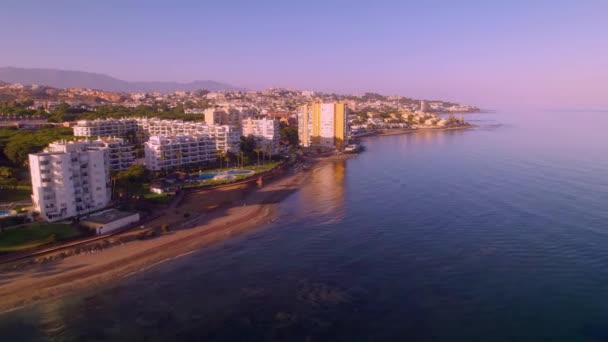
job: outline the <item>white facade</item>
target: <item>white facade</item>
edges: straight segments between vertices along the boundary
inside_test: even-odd
[[[243,136],[247,136],[252,135],[256,140],[258,145],[262,148],[269,149],[274,153],[278,152],[280,137],[280,125],[279,120],[266,118],[256,119],[248,118],[242,121],[242,128]]]
[[[144,147],[145,155],[145,162],[148,169],[156,171],[173,169],[181,166],[205,163],[215,161],[216,155],[216,145],[207,135],[180,135],[175,137],[159,136],[153,136],[146,142]]]
[[[103,120],[83,120],[77,121],[77,124],[73,128],[74,136],[89,137],[118,136],[123,138],[127,133],[136,131],[138,127],[136,119],[105,119]]]
[[[298,132],[300,143],[304,147],[315,146],[322,146],[330,148],[337,148],[348,140],[348,114],[347,107],[342,103],[314,103],[302,106],[298,112]]]
[[[320,117],[319,144],[325,146],[332,147],[334,146],[335,126],[335,107],[334,103],[321,103]]]
[[[204,120],[207,125],[240,125],[242,120],[246,118],[250,117],[256,114],[254,110],[244,107],[220,107],[216,108],[209,108],[204,111]]]
[[[95,230],[96,234],[100,235],[109,233],[121,228],[125,227],[132,223],[138,222],[140,219],[140,213],[134,213],[122,212],[115,209],[110,209],[95,214],[80,221],[80,223],[84,226]]]
[[[40,212],[42,218],[48,221],[56,221],[87,213],[107,206],[111,198],[109,182],[109,157],[107,148],[94,146],[89,142],[57,142],[49,145],[45,152],[29,155],[29,160],[33,191],[32,198],[35,210]]]
[[[298,111],[297,115],[298,127],[298,134],[301,147],[302,146],[307,147],[311,146],[312,140],[313,121],[313,117],[312,110],[310,106],[306,106]]]
[[[233,125],[223,125],[207,124],[199,122],[185,122],[181,120],[166,120],[155,118],[138,118],[134,119],[120,119],[96,120],[92,121],[88,120],[79,121],[78,125],[74,127],[74,134],[77,136],[86,136],[90,137],[105,136],[124,136],[124,134],[132,130],[141,132],[145,138],[156,136],[166,136],[168,137],[182,135],[205,135],[214,140],[216,144],[216,149],[226,152],[238,152],[241,133],[240,127]],[[124,125],[116,122],[124,122]]]
[[[108,161],[109,169],[113,171],[121,171],[126,169],[134,163],[135,159],[134,147],[125,143],[123,139],[113,138],[100,138],[89,143],[93,146],[100,147],[108,149]]]

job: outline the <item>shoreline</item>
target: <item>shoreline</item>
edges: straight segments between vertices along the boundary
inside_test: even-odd
[[[151,239],[115,243],[93,252],[54,259],[44,262],[28,263],[14,262],[0,267],[0,314],[22,309],[38,303],[67,296],[85,288],[92,289],[106,286],[119,279],[123,279],[174,259],[200,251],[205,247],[228,239],[235,236],[262,229],[275,220],[278,213],[277,208],[282,201],[305,185],[313,171],[331,162],[355,158],[358,154],[343,154],[307,158],[312,165],[307,171],[295,171],[289,169],[271,180],[261,188],[254,188],[249,185],[237,185],[223,189],[197,191],[187,194],[173,213],[169,213],[152,224],[157,225],[163,222],[169,222],[177,217],[182,218],[172,222],[173,226],[179,228]],[[187,220],[183,220],[183,213],[187,212],[188,206],[203,209]],[[212,204],[201,205],[202,199],[213,197]],[[138,229],[124,234],[138,234]]]
[[[411,129],[413,128],[394,129],[390,129],[383,131],[370,135],[360,137],[362,138],[377,136],[386,136],[406,134],[410,134],[419,132],[440,131],[442,132],[447,131],[459,130],[472,129],[477,127],[476,125],[468,124],[467,125],[452,127],[444,127],[446,128],[440,127],[419,128]]]
[[[42,301],[56,299],[70,294],[84,288],[92,288],[105,285],[117,279],[122,279],[168,261],[200,250],[209,245],[224,241],[231,237],[257,230],[273,222],[277,214],[277,207],[283,200],[306,184],[311,171],[333,160],[351,158],[350,154],[310,159],[314,162],[310,170],[295,172],[291,170],[269,181],[264,187],[258,189],[238,185],[219,190],[203,190],[188,194],[180,206],[175,212],[177,217],[184,211],[180,208],[185,205],[200,206],[200,199],[210,193],[214,194],[216,204],[209,206],[193,218],[174,223],[177,227],[184,227],[151,239],[117,244],[90,254],[83,254],[13,269],[5,266],[0,269],[0,314],[20,309]]]

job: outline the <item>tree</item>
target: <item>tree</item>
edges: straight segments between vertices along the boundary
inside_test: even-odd
[[[0,157],[0,159],[6,159],[15,166],[21,166],[25,165],[28,158],[28,154],[39,152],[50,143],[62,139],[70,139],[72,136],[72,129],[68,128],[48,128],[35,131],[0,130],[0,146],[4,155]]]
[[[12,168],[4,166],[0,166],[0,189],[5,188],[9,189],[13,189],[17,187],[18,182],[17,176],[15,172]]]
[[[129,190],[135,187],[141,186],[145,182],[149,181],[149,175],[147,171],[143,165],[134,164],[125,170],[117,172],[112,178],[116,189],[122,193],[129,193]]]
[[[255,154],[256,152],[257,158],[257,165],[259,165],[259,161],[260,163],[259,158],[260,152],[262,152],[262,149],[260,147],[256,147],[254,150]]]
[[[241,152],[238,153],[238,155],[240,158],[241,167],[244,167],[244,161],[245,153],[241,151]]]
[[[281,139],[282,140],[286,142],[291,146],[295,147],[299,145],[299,137],[298,130],[296,127],[290,126],[284,123],[281,123],[280,131],[279,131]]]
[[[226,168],[229,168],[229,163],[231,159],[230,153],[229,152],[224,154],[224,160],[226,163]]]
[[[248,135],[247,137],[243,136],[241,136],[240,141],[240,150],[246,153],[251,154],[254,150],[255,149],[257,144],[256,143],[255,137],[252,135]]]
[[[0,188],[6,188],[13,189],[17,186],[18,182],[15,171],[13,168],[7,167],[0,167]]]
[[[134,183],[139,182],[144,182],[148,181],[148,177],[147,172],[144,166],[139,164],[135,164],[130,166],[125,170],[121,171],[117,173],[117,179],[123,179],[130,182]]]
[[[219,159],[220,165],[220,170],[222,167],[222,161],[224,160],[225,156],[225,152],[222,150],[217,150],[216,153],[218,161]]]

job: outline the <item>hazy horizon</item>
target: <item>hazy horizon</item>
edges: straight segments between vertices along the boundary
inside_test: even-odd
[[[608,81],[608,47],[604,42],[608,31],[601,21],[608,4],[597,1],[576,2],[570,1],[489,3],[473,1],[435,1],[423,4],[384,1],[373,6],[344,1],[296,3],[268,1],[257,3],[234,1],[226,3],[203,3],[184,1],[174,4],[154,2],[137,5],[111,1],[102,3],[9,1],[0,13],[0,28],[9,35],[0,58],[0,66],[73,70],[106,74],[126,81],[177,81],[212,80],[250,89],[261,89],[275,86],[345,93],[379,92],[383,94],[454,101],[491,109],[514,107],[599,109],[608,107],[602,85]]]

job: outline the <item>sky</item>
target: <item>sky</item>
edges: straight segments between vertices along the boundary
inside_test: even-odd
[[[344,93],[378,92],[383,94],[456,101],[491,109],[518,107],[608,109],[608,20],[608,1],[575,0],[569,1],[552,0],[420,1],[315,1],[255,1],[63,1],[3,0],[0,6],[0,66],[51,68],[96,72],[131,81],[186,81],[210,79],[252,89],[261,89],[274,86]]]

